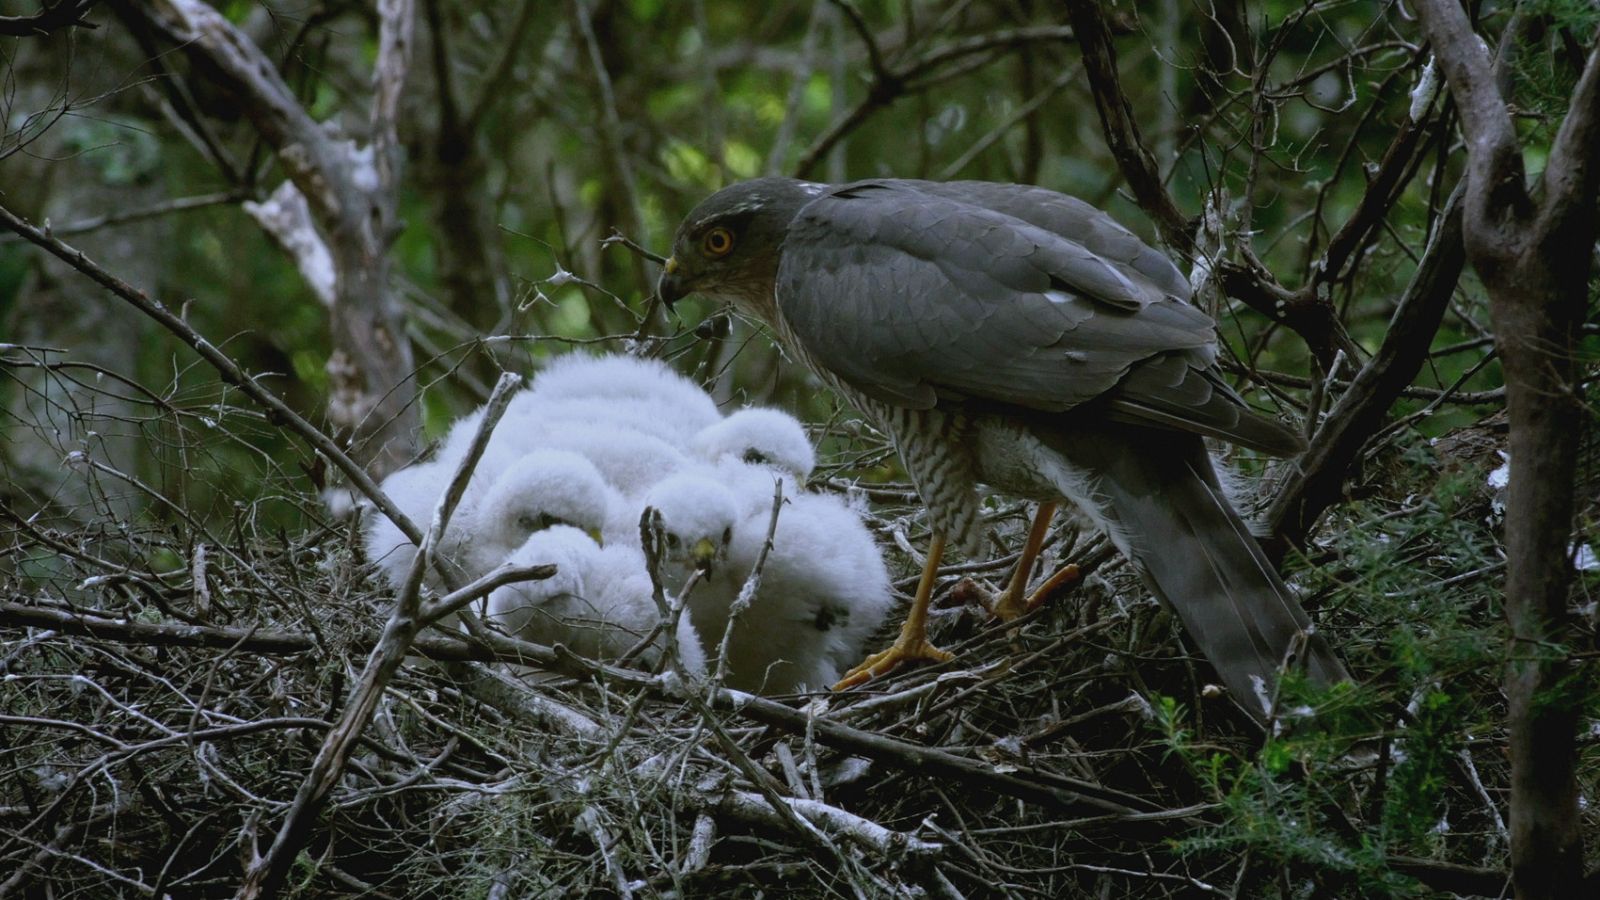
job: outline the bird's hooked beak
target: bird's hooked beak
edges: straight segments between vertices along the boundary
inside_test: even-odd
[[[689,292],[686,288],[680,267],[675,258],[668,258],[665,264],[657,286],[657,293],[659,297],[669,310],[674,308],[676,302]]]
[[[604,547],[603,533],[600,527],[593,527],[585,531],[595,542],[599,546]]]
[[[709,538],[702,538],[691,548],[691,559],[696,569],[704,573],[709,574],[718,555],[718,549],[715,543]]]

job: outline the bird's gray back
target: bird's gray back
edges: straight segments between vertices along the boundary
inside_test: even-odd
[[[922,192],[1001,212],[1078,243],[1100,256],[1141,274],[1171,296],[1186,299],[1192,294],[1188,281],[1166,255],[1146,243],[1102,210],[1076,197],[1032,185],[974,181],[939,182],[906,180]]]

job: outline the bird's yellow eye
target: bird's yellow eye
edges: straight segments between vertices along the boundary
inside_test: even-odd
[[[714,258],[723,256],[732,250],[734,241],[732,233],[725,227],[716,227],[707,232],[702,239],[702,247],[706,255]]]

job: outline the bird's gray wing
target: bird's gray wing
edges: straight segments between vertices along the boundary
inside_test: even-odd
[[[1277,425],[1253,418],[1209,373],[1215,358],[1214,322],[1173,292],[1175,271],[1156,280],[1141,270],[1158,266],[1109,259],[1057,231],[916,182],[890,180],[842,185],[802,208],[785,236],[776,289],[780,315],[814,361],[862,393],[886,403],[928,409],[944,396],[992,401],[1044,412],[1062,412],[1103,395],[1112,416],[1220,436],[1264,449],[1294,449]],[[1060,225],[1061,221],[1035,210],[1031,218]],[[1111,232],[1102,228],[1101,243],[1113,242]],[[1129,260],[1142,257],[1123,248]]]
[[[1108,523],[1110,535],[1154,593],[1176,612],[1195,644],[1212,663],[1237,701],[1258,720],[1268,719],[1279,673],[1291,649],[1298,648],[1298,661],[1313,684],[1323,688],[1350,678],[1327,640],[1316,633],[1295,594],[1282,581],[1241,518],[1228,503],[1201,440],[1195,437],[1102,423],[1094,428],[1038,428],[1032,433],[1058,454],[1068,469],[1060,490]]]
[[[1081,199],[1036,186],[979,181],[933,182],[925,181],[908,181],[920,192],[1001,212],[1079,244],[1125,272],[1137,273],[1171,296],[1186,299],[1191,296],[1191,285],[1167,256],[1144,242],[1105,212]]]

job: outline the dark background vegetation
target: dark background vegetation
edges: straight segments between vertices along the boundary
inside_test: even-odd
[[[1186,2],[591,0],[238,3],[61,1],[0,8],[0,399],[5,407],[0,504],[0,896],[362,894],[463,896],[614,895],[1275,896],[1501,894],[1575,896],[1596,859],[1596,658],[1595,235],[1598,6],[1592,3]],[[846,697],[748,704],[517,646],[429,637],[437,664],[399,663],[412,638],[384,625],[408,601],[370,580],[340,498],[424,453],[455,417],[486,401],[498,376],[580,348],[662,354],[726,404],[772,403],[801,413],[825,450],[814,489],[865,488],[897,575],[913,576],[927,531],[889,448],[752,328],[692,298],[670,315],[649,303],[656,263],[679,217],[714,188],[763,173],[836,181],[881,176],[1032,182],[1087,198],[1175,256],[1219,321],[1229,375],[1254,405],[1302,428],[1315,450],[1285,464],[1232,454],[1265,539],[1358,680],[1326,697],[1291,689],[1266,733],[1206,690],[1211,673],[1093,531],[1068,519],[1051,546],[1093,574],[1013,633],[947,595],[937,628],[961,656]],[[996,497],[992,559],[955,560],[941,592],[965,575],[1000,580],[1027,510]],[[532,654],[563,674],[530,690],[496,679],[487,661]],[[289,194],[310,202],[275,236],[254,205]],[[284,248],[285,234],[326,248],[324,266]]]

